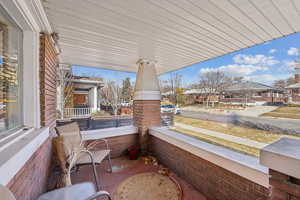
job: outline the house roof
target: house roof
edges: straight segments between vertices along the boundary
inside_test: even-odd
[[[216,93],[214,94],[218,93],[214,90],[216,89],[202,88],[200,89],[193,89],[187,90],[183,93],[186,94],[202,94],[211,93]]]
[[[73,76],[73,79],[71,81],[75,83],[91,84],[94,84],[99,85],[103,84],[103,80],[100,78],[93,77],[79,76]]]
[[[52,29],[59,35],[59,45],[61,49],[60,62],[66,64],[96,67],[122,71],[137,72],[136,62],[141,58],[156,61],[158,75],[167,72],[211,59],[246,48],[295,33],[300,31],[300,16],[297,10],[300,6],[300,1],[225,1],[197,1],[193,0],[187,1],[157,1],[153,0],[147,1],[107,1],[91,0],[87,1],[77,0],[53,0],[49,1],[42,1],[48,19]]]
[[[293,84],[286,87],[288,89],[293,89],[300,88],[300,83],[295,83],[297,84]]]
[[[227,88],[226,91],[232,91],[249,90],[269,90],[273,89],[272,90],[277,89],[275,88],[261,83],[249,81],[246,81],[244,82],[237,83]]]
[[[174,92],[172,90],[170,91],[169,91],[161,93],[162,96],[166,96],[173,95]]]

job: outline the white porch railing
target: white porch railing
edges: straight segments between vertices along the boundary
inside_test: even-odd
[[[92,113],[98,111],[94,108],[89,107],[87,108],[65,108],[64,111],[64,118],[79,118],[90,117]]]

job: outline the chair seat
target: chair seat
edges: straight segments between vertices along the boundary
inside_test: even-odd
[[[37,199],[40,200],[84,200],[91,196],[95,194],[96,192],[95,188],[93,184],[89,182],[85,182],[85,183],[76,184],[49,192],[42,195]]]
[[[91,151],[91,152],[93,155],[94,160],[95,164],[100,164],[110,152],[110,150],[99,150],[97,151]],[[78,164],[87,164],[91,163],[91,160],[88,154],[80,154],[80,155],[76,162]]]

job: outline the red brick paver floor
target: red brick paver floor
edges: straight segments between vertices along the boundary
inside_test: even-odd
[[[113,174],[106,171],[107,166],[107,161],[99,166],[97,166],[97,171],[100,177],[100,183],[102,187],[101,189],[108,191],[113,197],[118,185],[124,180],[129,177],[139,173],[150,172],[157,172],[159,167],[151,165],[147,165],[141,160],[129,160],[125,157],[121,157],[112,160],[113,166]],[[172,177],[179,183],[183,191],[183,200],[209,200],[189,184],[175,174],[171,172],[170,175]],[[72,177],[72,184],[76,183],[88,181],[94,181],[92,170],[91,166],[81,166],[78,172],[75,172]]]

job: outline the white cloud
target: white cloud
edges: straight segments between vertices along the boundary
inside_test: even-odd
[[[261,66],[253,65],[246,65],[240,64],[242,65],[236,64],[231,64],[229,65],[221,66],[217,68],[202,68],[200,71],[200,73],[204,73],[214,71],[220,71],[225,73],[230,76],[246,76],[251,74],[257,71],[264,71],[268,69],[266,68]]]
[[[293,56],[298,56],[299,54],[299,49],[294,47],[291,47],[287,52],[288,55]]]
[[[290,71],[290,72],[294,70],[296,63],[294,60],[285,60],[284,59],[283,64],[280,68],[279,70],[284,71]]]
[[[254,74],[258,73],[259,72],[264,72],[268,71],[270,67],[279,63],[281,62],[279,61],[272,56],[266,56],[261,54],[253,55],[239,54],[233,57],[233,59],[234,63],[232,64],[216,67],[218,68],[203,68],[198,72],[202,73],[214,71],[219,71],[223,72],[229,76],[236,77],[242,77],[255,78]],[[271,80],[270,75],[264,77],[269,80]],[[260,78],[263,80],[263,77]]]
[[[289,77],[289,74],[275,74],[277,75],[271,74],[262,74],[258,75],[246,76],[243,78],[246,80],[257,82],[268,84],[272,84],[275,80],[285,79]]]
[[[254,82],[267,83],[272,82],[278,79],[275,76],[271,74],[264,74],[262,75],[258,75],[248,76],[244,77],[245,80],[254,81]]]
[[[277,49],[270,49],[269,52],[271,54],[278,52],[277,51]]]
[[[277,61],[273,56],[266,56],[261,54],[253,55],[237,54],[239,55],[234,56],[233,59],[234,62],[240,64],[253,65],[270,66],[274,65],[279,63],[278,59]]]

